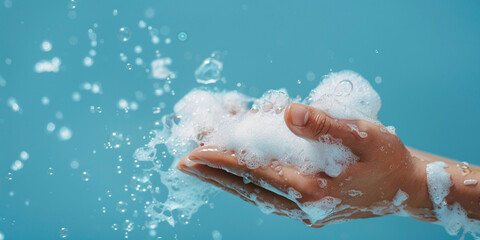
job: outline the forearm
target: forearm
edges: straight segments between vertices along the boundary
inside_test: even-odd
[[[426,167],[430,163],[440,161],[448,165],[444,169],[450,176],[450,180],[452,184],[449,189],[449,193],[445,198],[447,204],[450,205],[457,203],[464,209],[469,218],[480,220],[480,188],[477,181],[480,181],[480,168],[476,166],[472,166],[464,163],[409,148],[409,150],[412,154],[417,176],[417,184],[411,187],[412,191],[417,193],[419,197],[406,205],[410,207],[410,212],[417,218],[421,220],[428,221],[436,220],[436,215],[434,211],[435,204],[431,199],[428,190]]]

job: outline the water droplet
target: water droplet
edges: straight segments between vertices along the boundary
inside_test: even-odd
[[[87,172],[85,171],[81,173],[81,176],[82,180],[86,182],[89,181],[90,177],[90,174]]]
[[[347,80],[343,80],[339,82],[334,91],[334,94],[337,96],[348,96],[351,92],[353,89],[353,85],[351,81]]]
[[[197,82],[203,84],[209,84],[216,83],[221,78],[221,74],[223,69],[223,63],[218,59],[221,59],[221,56],[217,54],[218,55],[212,55],[212,57],[209,57],[205,59],[202,63],[195,71],[195,77]]]
[[[117,16],[118,14],[118,10],[116,9],[114,9],[112,13],[113,16]]]
[[[297,80],[297,84],[301,85],[300,84],[302,83],[301,80]]]
[[[117,35],[118,39],[124,42],[128,41],[130,39],[131,35],[131,33],[129,29],[125,27],[121,27],[118,32]]]
[[[180,41],[184,41],[187,40],[187,36],[188,37],[186,33],[185,32],[181,32],[178,34],[178,38]]]
[[[58,233],[61,238],[67,238],[68,234],[69,234],[69,230],[66,228],[61,228]]]
[[[65,141],[69,140],[72,136],[73,135],[71,130],[69,128],[65,127],[61,127],[59,130],[58,134],[58,138],[63,141]],[[47,131],[48,129],[48,124],[47,126]]]

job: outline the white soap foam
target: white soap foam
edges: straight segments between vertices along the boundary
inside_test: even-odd
[[[396,206],[400,206],[404,201],[408,199],[409,195],[400,189],[399,189],[393,199],[393,204]]]
[[[182,98],[174,107],[174,114],[165,116],[162,121],[163,129],[154,131],[154,137],[151,142],[136,152],[135,157],[141,161],[150,161],[160,165],[155,149],[163,145],[174,159],[168,171],[164,171],[157,167],[152,168],[160,174],[162,183],[168,188],[168,196],[165,201],[155,200],[147,206],[147,212],[155,223],[166,221],[172,225],[176,223],[174,215],[180,215],[188,219],[202,206],[217,189],[177,170],[176,167],[181,158],[200,145],[214,145],[222,148],[234,150],[240,163],[250,168],[266,167],[272,164],[270,159],[276,159],[277,164],[295,167],[300,173],[311,174],[322,172],[334,177],[339,175],[347,166],[356,162],[358,158],[338,141],[330,137],[317,141],[306,140],[295,135],[289,130],[284,121],[284,109],[290,102],[300,102],[300,99],[291,99],[285,90],[270,90],[259,99],[254,99],[234,91],[226,92],[195,89]],[[376,118],[381,105],[380,98],[367,81],[352,71],[343,71],[338,73],[332,73],[325,78],[303,103],[325,111],[336,118],[363,119],[378,122]],[[324,218],[334,211],[341,199],[326,196],[320,201],[301,204],[296,201],[302,195],[292,189],[289,193],[284,193],[264,184],[266,188],[292,200],[298,204],[302,210],[286,212],[287,215],[300,219],[308,218],[313,222]],[[248,104],[253,104],[252,109],[248,108]]]
[[[443,169],[448,166],[446,163],[439,161],[427,164],[426,173],[427,171],[427,180],[430,197],[434,205],[434,211],[438,220],[436,223],[443,226],[450,235],[457,235],[462,228],[464,230],[461,239],[463,239],[466,234],[469,233],[476,239],[480,239],[480,236],[476,234],[480,232],[480,221],[473,219],[469,219],[464,209],[456,202],[450,205],[447,204],[445,197],[449,194],[449,190],[452,185],[452,182],[450,178],[450,174]]]

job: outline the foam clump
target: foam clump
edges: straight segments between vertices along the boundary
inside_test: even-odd
[[[239,162],[249,168],[266,167],[272,165],[272,158],[278,164],[295,167],[301,174],[312,174],[323,172],[332,177],[338,176],[347,166],[356,162],[358,158],[338,140],[324,136],[318,141],[310,141],[296,136],[287,127],[284,120],[284,112],[289,103],[300,102],[324,111],[336,118],[361,119],[377,122],[377,114],[381,105],[379,96],[365,79],[350,70],[327,75],[317,88],[313,90],[305,100],[290,98],[286,90],[269,90],[258,100],[234,91],[211,91],[203,89],[194,89],[180,100],[174,107],[174,114],[163,117],[163,129],[154,131],[155,136],[148,145],[137,151],[135,155],[140,161],[156,161],[154,149],[163,144],[174,159],[168,171],[154,170],[160,173],[162,182],[168,189],[168,196],[166,201],[155,200],[147,210],[155,222],[167,221],[173,225],[172,216],[175,211],[188,219],[199,207],[207,202],[209,198],[217,189],[175,169],[181,158],[197,147],[211,145],[235,151]],[[285,214],[295,218],[317,220],[322,219],[329,215],[341,201],[327,196],[320,201],[299,205],[304,213],[293,211]],[[297,203],[296,199],[302,197],[294,188],[288,193],[278,193]],[[264,206],[264,212],[270,212],[271,207]],[[266,188],[277,193],[272,186]]]
[[[469,219],[465,211],[460,204],[456,202],[450,205],[447,204],[445,197],[449,194],[449,190],[452,185],[450,175],[444,168],[448,167],[448,165],[441,161],[428,163],[426,168],[428,189],[431,200],[434,205],[434,211],[438,221],[436,223],[443,226],[450,235],[457,235],[462,228],[464,230],[461,239],[463,239],[466,234],[469,233],[476,239],[480,239],[479,235],[476,234],[480,232],[480,221],[473,219]]]

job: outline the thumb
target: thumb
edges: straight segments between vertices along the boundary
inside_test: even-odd
[[[286,108],[284,118],[289,129],[296,135],[303,138],[319,141],[319,138],[325,135],[329,135],[336,139],[341,139],[343,144],[353,150],[357,148],[360,143],[366,141],[368,137],[367,129],[369,126],[361,120],[351,120],[337,119],[330,116],[324,112],[303,104],[293,103]]]

